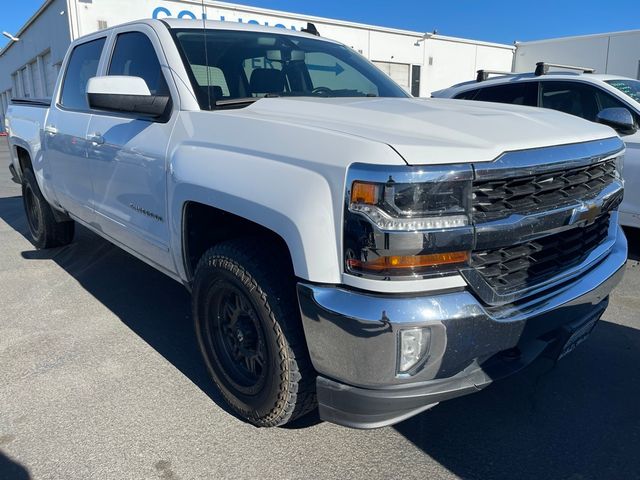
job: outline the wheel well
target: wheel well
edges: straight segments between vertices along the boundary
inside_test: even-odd
[[[291,257],[287,244],[281,236],[267,228],[247,219],[211,206],[195,202],[187,202],[184,207],[183,214],[183,254],[187,276],[192,279],[198,262],[204,253],[217,243],[234,239],[248,237],[264,239],[265,245],[269,247],[269,255],[277,254],[282,255],[290,267],[293,275],[293,269]]]
[[[16,154],[18,158],[21,172],[20,170],[21,177],[26,169],[30,169],[33,171],[31,158],[27,150],[19,146],[16,146]]]

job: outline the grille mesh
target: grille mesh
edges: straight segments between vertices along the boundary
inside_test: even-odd
[[[610,215],[606,214],[599,217],[592,225],[580,227],[532,241],[513,246],[492,250],[476,251],[472,253],[471,265],[498,294],[505,294],[535,285],[553,277],[559,273],[583,262],[593,250],[607,238],[610,219]]]
[[[502,179],[475,181],[473,187],[473,208],[474,220],[478,223],[505,218],[515,213],[520,214],[526,214],[544,210],[548,210],[580,200],[594,196],[615,179],[616,173],[616,167],[614,159],[604,162],[584,167],[522,177]]]

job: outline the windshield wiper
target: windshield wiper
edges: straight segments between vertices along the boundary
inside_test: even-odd
[[[239,98],[231,99],[219,100],[215,102],[215,106],[223,107],[226,106],[232,106],[246,104],[251,104],[261,99],[263,97],[246,97],[244,98]]]
[[[278,98],[280,95],[272,93],[268,93],[262,97],[246,97],[230,99],[219,100],[215,102],[215,106],[220,107],[230,106],[247,105],[254,103],[259,100],[263,98]]]

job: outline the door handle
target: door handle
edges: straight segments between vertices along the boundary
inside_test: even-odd
[[[104,137],[100,134],[99,133],[95,133],[87,136],[87,140],[91,142],[95,145],[101,145],[105,143]]]
[[[52,136],[56,135],[58,133],[58,129],[54,126],[52,125],[49,125],[45,126],[44,130],[47,135]]]

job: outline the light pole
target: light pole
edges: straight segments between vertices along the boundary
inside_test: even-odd
[[[9,33],[5,31],[3,31],[2,34],[10,40],[14,42],[18,42],[19,40],[19,38],[14,36]]]

